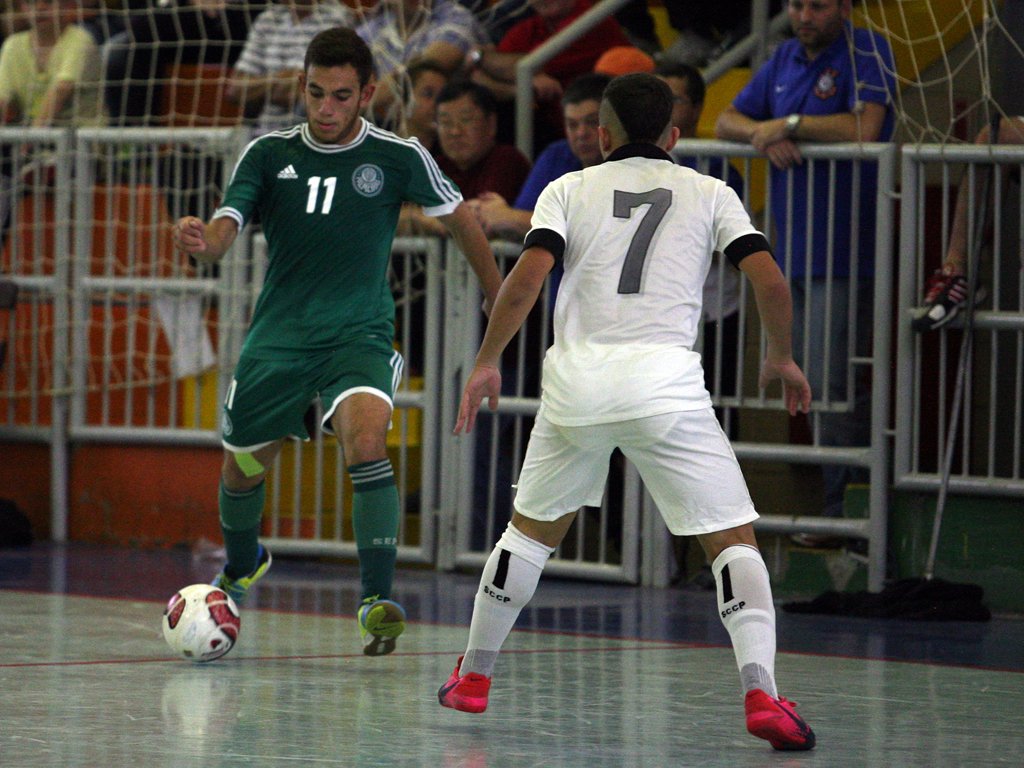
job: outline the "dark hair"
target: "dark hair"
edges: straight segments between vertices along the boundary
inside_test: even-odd
[[[426,72],[433,72],[444,77],[447,82],[448,76],[448,72],[438,61],[428,58],[417,58],[408,64],[406,71],[408,82],[414,86],[421,75]]]
[[[437,97],[436,102],[437,106],[460,98],[468,94],[472,101],[487,115],[496,114],[498,107],[496,99],[492,91],[485,86],[463,78],[459,78],[450,81],[442,88]]]
[[[562,97],[562,105],[576,104],[589,100],[600,102],[605,89],[612,78],[608,75],[600,73],[585,73],[574,79],[566,88]]]
[[[705,80],[699,70],[692,66],[679,62],[667,61],[658,65],[654,71],[655,74],[664,78],[677,78],[685,81],[686,95],[695,104],[703,104],[706,90]]]
[[[304,61],[304,71],[308,71],[311,66],[329,68],[350,65],[355,69],[361,86],[366,85],[373,74],[373,58],[370,49],[353,29],[346,27],[335,27],[321,31],[312,39],[307,48]]]
[[[603,98],[613,109],[626,134],[626,139],[630,142],[657,142],[670,123],[673,106],[673,95],[668,85],[658,77],[647,73],[632,73],[614,78],[604,91]]]

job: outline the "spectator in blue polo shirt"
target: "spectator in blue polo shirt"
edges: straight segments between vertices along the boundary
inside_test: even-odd
[[[850,353],[866,354],[871,341],[877,168],[873,163],[860,164],[860,199],[853,198],[853,163],[838,162],[833,178],[828,162],[804,163],[797,142],[870,142],[891,140],[894,119],[890,96],[895,90],[892,52],[886,40],[876,33],[851,26],[851,0],[788,0],[788,15],[795,37],[783,43],[719,117],[715,131],[719,138],[750,143],[771,161],[771,198],[777,260],[791,279],[794,309],[794,356],[806,372],[816,398],[845,402]],[[828,446],[866,445],[868,441],[870,404],[866,381],[858,375],[852,411],[820,415],[820,444]],[[849,467],[825,466],[825,516],[841,517],[845,484],[857,479]],[[856,327],[849,325],[851,265],[856,264]],[[821,209],[808,223],[807,201],[820,201]],[[826,300],[832,302],[828,323],[824,322]],[[830,268],[832,279],[830,292],[825,277]],[[830,196],[835,201],[831,216],[827,207]],[[828,391],[823,391],[826,359]],[[809,187],[809,164],[815,168]],[[806,342],[809,360],[802,360]],[[849,349],[853,337],[858,349]]]

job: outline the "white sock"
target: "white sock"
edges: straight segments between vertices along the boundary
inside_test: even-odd
[[[777,699],[774,669],[776,646],[775,613],[767,569],[758,550],[746,545],[733,545],[723,550],[711,566],[717,583],[717,600],[720,617],[731,638],[744,693],[757,687]]]
[[[484,568],[475,600],[468,645],[460,670],[461,675],[473,672],[490,677],[500,648],[511,631],[522,609],[534,595],[543,568],[554,549],[524,535],[509,523],[491,554]]]

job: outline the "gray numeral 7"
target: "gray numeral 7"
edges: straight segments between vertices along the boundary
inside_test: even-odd
[[[639,293],[644,265],[653,237],[660,223],[672,202],[672,191],[664,188],[658,188],[640,193],[629,193],[618,190],[614,191],[613,208],[613,215],[618,218],[631,218],[633,209],[649,203],[650,207],[644,215],[630,243],[621,273],[617,292],[621,294]]]

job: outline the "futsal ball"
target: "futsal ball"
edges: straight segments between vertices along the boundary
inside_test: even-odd
[[[183,588],[172,597],[163,613],[162,626],[164,638],[172,650],[187,659],[196,662],[209,662],[224,656],[234,646],[240,631],[240,614],[232,598],[221,589],[207,584],[194,584]]]

